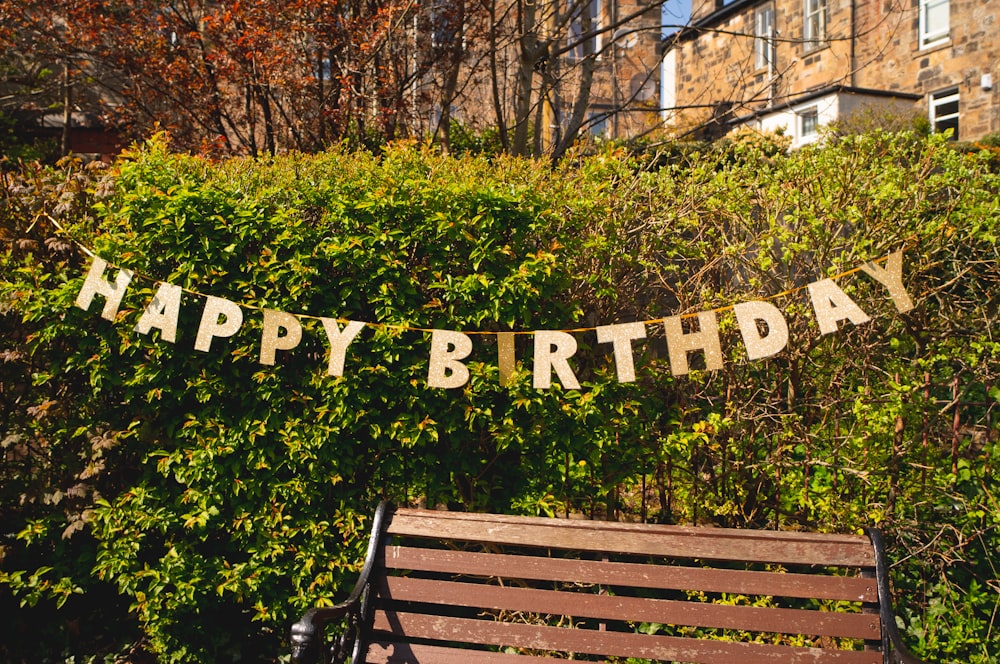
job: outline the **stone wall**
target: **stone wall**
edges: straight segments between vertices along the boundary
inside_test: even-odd
[[[819,89],[836,86],[922,95],[923,100],[914,104],[914,112],[927,115],[930,95],[957,88],[960,99],[960,139],[972,140],[1000,130],[1000,53],[1000,0],[951,0],[950,39],[930,48],[920,48],[918,36],[919,24],[916,2],[828,0],[825,44],[815,45],[803,42],[803,0],[737,0],[720,8],[711,0],[695,0],[695,6],[710,15],[676,43],[675,96],[679,110],[672,122],[676,132],[683,134],[729,109],[736,116],[782,104]],[[777,35],[773,69],[763,70],[754,68],[753,41],[754,13],[767,3],[774,6]]]
[[[859,43],[865,66],[858,73],[858,86],[911,92],[925,96],[917,111],[927,114],[929,95],[956,87],[960,98],[960,140],[973,140],[987,134],[1000,131],[1000,97],[997,90],[997,73],[1000,69],[1000,0],[951,0],[950,39],[930,48],[920,48],[918,37],[918,15],[915,7],[908,7],[898,18],[886,12],[881,3],[870,3],[875,6],[865,18],[871,23],[881,20],[881,26],[873,32],[872,38]]]

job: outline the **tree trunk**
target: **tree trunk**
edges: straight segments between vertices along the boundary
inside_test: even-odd
[[[465,18],[465,0],[455,0],[453,6],[453,12],[447,17],[448,33],[450,40],[446,49],[446,61],[441,98],[441,117],[438,129],[440,145],[445,153],[449,153],[451,145],[450,137],[451,113],[451,107],[455,99],[461,63],[464,55],[463,40],[463,33]]]
[[[521,27],[521,35],[519,41],[519,55],[516,79],[514,121],[514,134],[510,152],[516,155],[525,156],[529,154],[528,140],[529,136],[530,118],[532,111],[532,90],[536,68],[546,63],[540,62],[542,53],[548,50],[539,41],[536,20],[536,4],[532,2],[519,3],[518,23]]]
[[[593,80],[596,64],[596,57],[593,38],[584,37],[581,42],[583,57],[580,66],[580,79],[570,118],[558,143],[553,149],[550,156],[553,161],[558,161],[575,141],[586,118],[587,111],[590,106],[590,99]],[[589,8],[586,3],[581,10],[581,33],[586,37],[594,28]],[[613,58],[615,49],[611,50]]]
[[[500,144],[505,151],[510,152],[511,145],[506,122],[506,115],[500,91],[499,79],[500,75],[497,59],[497,53],[499,48],[497,30],[498,20],[496,10],[496,0],[491,0],[489,7],[490,34],[489,53],[491,72],[491,89],[497,128],[498,126]]]

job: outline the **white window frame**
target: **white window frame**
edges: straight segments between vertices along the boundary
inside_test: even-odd
[[[935,133],[941,131],[940,124],[949,121],[949,129],[952,119],[954,123],[954,130],[952,140],[958,140],[960,130],[960,98],[958,86],[933,93],[929,96],[929,110],[928,114],[931,127]],[[955,103],[955,111],[948,113],[939,113],[939,109],[944,106]]]
[[[775,55],[774,51],[775,23],[775,8],[773,4],[769,3],[758,8],[753,14],[754,26],[754,61],[757,70],[772,67]]]
[[[947,42],[950,37],[950,0],[919,0],[919,44],[921,49],[932,47]],[[932,24],[932,17],[935,13],[940,12],[943,7],[944,23]]]
[[[825,45],[826,35],[826,22],[827,4],[826,0],[803,0],[803,38],[805,51],[814,50]]]

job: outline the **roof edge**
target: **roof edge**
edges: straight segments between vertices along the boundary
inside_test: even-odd
[[[747,7],[765,3],[770,0],[734,0],[734,1],[694,21],[680,30],[667,37],[671,47],[674,43],[686,41],[695,38],[715,25]]]
[[[734,125],[741,124],[750,120],[777,112],[832,94],[845,94],[862,95],[874,97],[895,98],[910,101],[919,101],[923,96],[919,94],[879,89],[863,88],[844,85],[834,85],[802,93],[779,104],[760,109],[744,115],[727,120],[725,124]]]

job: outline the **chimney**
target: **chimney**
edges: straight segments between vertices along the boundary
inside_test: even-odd
[[[691,23],[694,24],[698,22],[702,19],[723,8],[726,0],[692,0]]]

